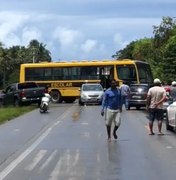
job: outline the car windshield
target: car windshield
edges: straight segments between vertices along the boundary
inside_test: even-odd
[[[148,87],[146,86],[138,85],[134,85],[130,87],[130,90],[133,92],[147,92],[148,91]]]
[[[83,87],[83,91],[101,91],[104,89],[100,86],[102,85],[84,85]]]

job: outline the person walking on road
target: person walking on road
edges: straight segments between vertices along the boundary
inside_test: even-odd
[[[116,132],[120,125],[121,121],[120,116],[121,111],[122,113],[122,106],[121,101],[122,99],[121,92],[120,88],[117,88],[117,83],[115,79],[111,80],[111,87],[105,91],[103,100],[102,105],[101,115],[104,116],[105,114],[105,121],[107,132],[108,137],[108,141],[112,140],[111,139],[111,130],[112,122],[114,122],[114,126],[113,133],[114,139],[117,139],[118,137],[116,133]]]
[[[164,135],[161,130],[162,129],[163,111],[163,102],[165,101],[166,97],[166,91],[161,85],[161,81],[157,78],[155,79],[154,80],[154,87],[151,87],[148,92],[147,97],[147,108],[149,112],[149,135],[154,135],[155,133],[153,131],[153,124],[155,119],[157,119],[158,123],[158,129],[159,135]]]
[[[122,107],[124,103],[126,109],[128,109],[128,99],[130,91],[130,88],[126,82],[124,81],[122,85],[120,86],[122,97]]]

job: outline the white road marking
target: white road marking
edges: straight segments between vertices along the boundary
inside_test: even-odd
[[[81,125],[88,125],[88,123],[86,122],[82,122]]]
[[[67,150],[66,155],[66,173],[68,174],[70,171],[70,166],[69,165],[71,161],[70,162],[71,157],[70,150]]]
[[[19,164],[36,148],[48,135],[53,128],[61,122],[61,118],[62,119],[71,111],[69,110],[73,107],[70,107],[67,111],[57,118],[57,121],[53,124],[47,129],[45,131],[38,139],[21,154],[13,161],[3,170],[0,173],[0,180],[2,180]]]
[[[0,174],[0,180],[3,180],[16,166],[20,163],[35,149],[46,137],[50,132],[52,128],[48,128],[33,144],[28,148],[19,156],[6,167]]]
[[[56,154],[57,152],[57,150],[56,150],[50,155],[52,156],[49,156],[47,160],[46,159],[45,163],[42,163],[44,164],[40,167],[39,172],[40,172],[49,164]]]
[[[62,158],[60,158],[54,169],[51,174],[49,180],[58,180],[57,176],[58,177],[60,173],[61,166],[64,162],[64,159]]]
[[[44,156],[45,155],[47,151],[45,150],[40,150],[33,160],[32,163],[28,165],[25,169],[26,170],[30,171],[34,169],[34,168],[40,161]]]
[[[167,149],[172,149],[174,147],[170,146],[166,146]]]
[[[74,166],[72,167],[76,166],[77,162],[78,164],[80,153],[79,152],[79,148],[78,150],[77,148],[75,158],[72,165]]]

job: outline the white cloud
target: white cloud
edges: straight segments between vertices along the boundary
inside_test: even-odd
[[[20,45],[21,43],[20,38],[18,34],[18,31],[23,25],[27,20],[29,16],[24,14],[14,13],[5,12],[1,12],[0,15],[0,40],[4,45],[8,47],[11,46],[16,45]]]
[[[95,40],[87,39],[89,40],[86,40],[84,44],[81,45],[81,50],[82,48],[83,52],[88,53],[95,49],[97,45],[97,41]]]
[[[42,34],[40,30],[38,28],[34,27],[25,27],[22,31],[22,44],[25,45],[29,44],[30,41],[34,39],[37,39],[39,42],[42,38]]]
[[[69,46],[76,43],[81,38],[82,34],[81,32],[71,29],[63,27],[57,27],[54,33],[54,36],[53,37],[59,40],[59,41],[62,47],[63,46]]]
[[[120,35],[122,34],[116,33],[113,38],[113,40],[117,47],[118,46],[120,48],[124,48],[129,42],[128,41],[124,41],[122,36]]]

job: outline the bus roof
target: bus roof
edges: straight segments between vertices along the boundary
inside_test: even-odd
[[[67,61],[51,62],[47,62],[35,63],[31,63],[21,64],[21,66],[34,67],[49,67],[66,66],[87,66],[91,65],[89,66],[103,65],[101,66],[105,65],[109,65],[120,64],[118,65],[123,64],[121,65],[126,64],[134,64],[136,62],[144,63],[146,62],[136,60],[124,59],[122,60],[100,60],[102,61],[95,60],[89,61],[85,60],[79,61],[74,60],[72,61]]]

